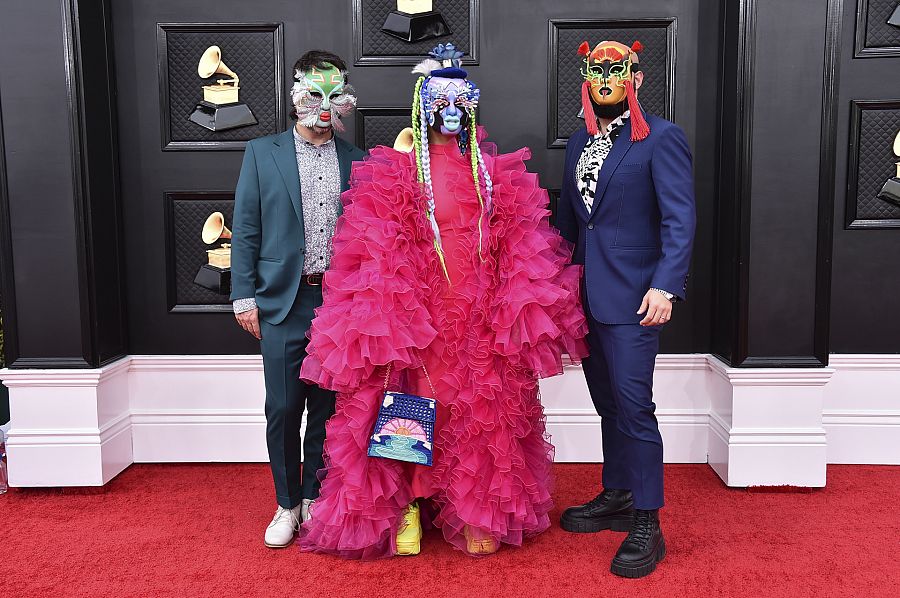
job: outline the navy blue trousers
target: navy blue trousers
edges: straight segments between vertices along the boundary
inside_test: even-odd
[[[590,356],[582,361],[587,384],[597,413],[601,416],[603,459],[602,482],[605,489],[627,489],[633,491],[635,508],[645,510],[660,509],[663,505],[663,447],[652,396],[653,371],[658,350],[661,327],[643,327],[638,324],[606,325],[595,320],[587,313],[589,328],[588,342],[590,347]]]

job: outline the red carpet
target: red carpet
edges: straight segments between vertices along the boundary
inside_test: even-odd
[[[622,580],[609,573],[609,562],[624,534],[609,532],[590,535],[569,535],[556,527],[517,550],[506,548],[493,557],[477,561],[449,548],[436,532],[427,534],[419,557],[362,563],[300,553],[294,548],[275,551],[264,548],[261,536],[275,508],[267,465],[144,465],[131,467],[104,489],[91,490],[14,490],[0,498],[0,596],[38,596],[374,596],[471,596],[500,597],[560,596],[645,597],[656,596],[827,597],[886,597],[900,594],[900,467],[833,466],[828,469],[828,488],[807,493],[754,493],[726,488],[706,465],[670,465],[666,471],[668,505],[662,516],[669,554],[653,576],[640,580]],[[591,497],[600,466],[559,464],[556,496],[558,507]]]

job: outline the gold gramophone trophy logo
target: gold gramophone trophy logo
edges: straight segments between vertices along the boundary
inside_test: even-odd
[[[410,43],[423,41],[447,35],[452,32],[440,12],[435,10],[433,6],[433,0],[397,0],[397,9],[388,13],[381,31]]]
[[[256,124],[257,120],[247,105],[239,101],[239,76],[222,61],[222,53],[219,45],[213,45],[206,50],[200,59],[197,71],[200,78],[206,79],[216,74],[229,77],[218,79],[212,84],[203,86],[203,101],[197,104],[189,120],[211,131],[223,131]]]
[[[207,263],[202,265],[195,278],[194,283],[220,294],[230,294],[231,275],[230,271],[231,261],[231,243],[224,242],[218,247],[207,250]],[[225,219],[222,212],[214,212],[208,216],[202,228],[201,235],[202,241],[207,245],[212,245],[218,242],[231,240],[232,233],[225,224]]]
[[[895,164],[897,168],[896,175],[885,182],[877,197],[882,200],[900,207],[900,161]],[[897,132],[893,144],[893,152],[896,157],[900,158],[900,131]]]

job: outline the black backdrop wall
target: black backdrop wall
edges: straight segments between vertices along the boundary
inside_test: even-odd
[[[641,97],[684,128],[694,151],[699,227],[688,300],[663,335],[664,352],[713,352],[736,366],[825,365],[829,351],[897,352],[900,320],[882,315],[900,291],[895,260],[900,244],[896,213],[872,211],[871,184],[894,164],[849,177],[850,165],[893,158],[868,148],[900,112],[888,102],[898,97],[893,32],[880,26],[879,0],[858,1],[876,16],[857,25],[857,0],[804,0],[769,4],[755,0],[650,0],[628,6],[579,0],[434,0],[456,32],[442,41],[457,41],[471,52],[470,74],[483,90],[480,119],[504,152],[528,145],[535,155],[528,165],[551,191],[560,186],[563,141],[573,125],[572,44],[612,37],[643,40],[649,81]],[[273,81],[286,95],[292,62],[307,48],[325,48],[346,57],[362,108],[344,135],[362,145],[389,140],[403,122],[414,78],[408,71],[418,52],[381,35],[377,23],[393,2],[385,0],[129,1],[46,0],[0,6],[0,247],[3,296],[7,298],[7,357],[13,367],[98,365],[129,353],[255,353],[259,346],[235,326],[226,302],[190,286],[199,219],[215,208],[227,214],[240,162],[240,131],[228,136],[228,147],[189,140],[191,132],[171,95],[177,89],[200,91],[201,82],[177,61],[197,60],[191,49],[220,41],[224,61],[243,77],[242,97],[258,111],[260,133],[289,126],[282,109],[261,95]],[[177,38],[183,23],[229,23],[220,36],[201,26],[195,39]],[[888,101],[872,110],[851,110],[851,99]],[[859,228],[850,206],[880,228]],[[868,32],[856,52],[850,50],[861,26]],[[849,180],[863,180],[850,202]],[[269,83],[247,83],[261,70]]]
[[[164,229],[179,226],[178,220],[165,222],[164,193],[233,189],[242,156],[239,151],[160,152],[160,105],[156,89],[157,55],[157,22],[206,22],[214,14],[231,22],[283,22],[286,86],[290,81],[290,66],[305,49],[322,48],[337,52],[351,64],[357,61],[356,47],[363,35],[376,37],[378,52],[409,51],[374,27],[361,27],[357,37],[351,24],[358,3],[364,22],[383,20],[376,10],[379,2],[350,2],[165,2],[116,4],[113,14],[119,99],[122,193],[127,233],[129,329],[132,353],[241,353],[257,351],[256,345],[226,314],[170,313],[172,305],[167,288]],[[705,351],[709,343],[709,325],[715,168],[716,78],[698,76],[698,47],[715,48],[718,44],[717,11],[700,11],[695,0],[678,2],[655,0],[625,14],[610,7],[586,9],[582,0],[564,0],[552,3],[530,2],[527,10],[510,11],[509,2],[476,2],[473,15],[480,31],[480,44],[469,46],[479,63],[467,68],[482,90],[480,118],[503,152],[529,146],[535,154],[528,167],[539,173],[544,187],[559,188],[564,148],[548,149],[548,86],[552,86],[548,64],[550,19],[592,19],[596,22],[570,23],[560,36],[559,58],[576,73],[575,48],[585,36],[597,43],[605,34],[590,29],[609,25],[637,37],[659,40],[653,51],[659,62],[658,98],[665,100],[666,32],[674,36],[677,58],[674,82],[674,118],[686,129],[696,149],[700,230],[690,303],[683,306],[666,338],[666,351]],[[368,146],[375,136],[392,140],[404,117],[385,118],[369,108],[392,107],[407,113],[414,79],[408,66],[365,65],[351,66],[351,79],[359,94],[360,123],[366,135],[356,141]],[[468,1],[436,3],[448,16],[471,11]],[[649,23],[623,21],[675,16],[677,23],[643,27]],[[239,55],[224,53],[222,58],[238,70]],[[358,138],[356,123],[350,121],[346,135],[351,140]],[[577,97],[577,81],[566,86],[566,97]],[[578,108],[570,103],[567,120],[572,123]],[[468,31],[457,41],[464,46]]]
[[[900,290],[900,208],[873,198],[885,179],[897,173],[895,163],[900,160],[890,149],[900,127],[900,29],[885,23],[897,3],[889,0],[860,0],[858,19],[856,2],[844,0],[844,5],[833,0],[834,18],[830,24],[835,41],[842,48],[836,68],[839,83],[832,96],[834,115],[834,143],[824,159],[834,163],[833,256],[833,284],[831,320],[831,348],[835,353],[900,352],[900,318],[892,316]]]

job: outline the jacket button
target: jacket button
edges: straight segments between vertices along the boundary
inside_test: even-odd
[[[591,223],[586,227],[590,230],[592,230],[594,229],[594,225]]]

